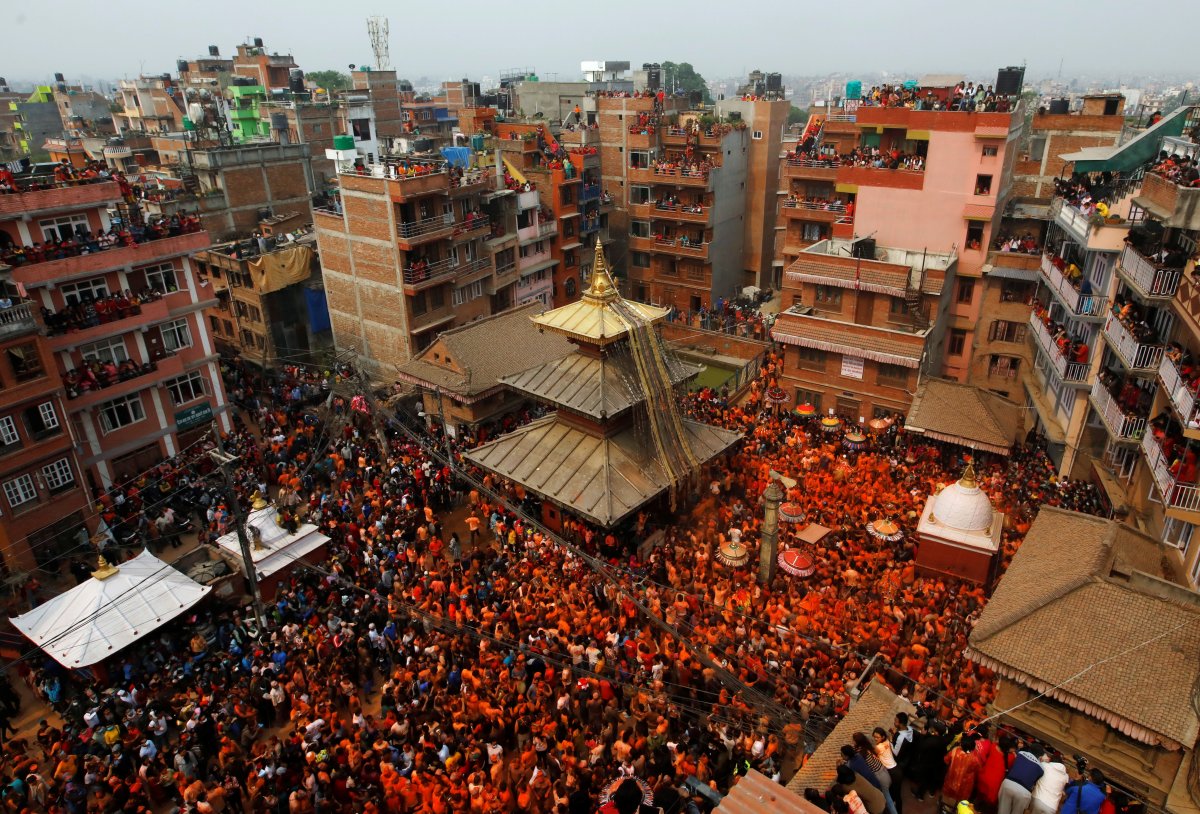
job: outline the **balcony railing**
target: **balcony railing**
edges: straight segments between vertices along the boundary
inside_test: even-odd
[[[832,202],[824,203],[809,201],[790,199],[785,199],[782,204],[784,208],[793,208],[814,211],[826,211],[838,213],[844,213],[846,210],[846,204],[839,202]]]
[[[701,241],[689,241],[685,244],[682,238],[663,238],[655,237],[652,242],[656,248],[669,250],[671,253],[702,258],[707,258],[709,249],[709,243]]]
[[[1171,472],[1170,462],[1166,458],[1159,443],[1152,433],[1146,433],[1142,440],[1141,447],[1166,509],[1200,513],[1200,488],[1194,483],[1179,483]]]
[[[1080,244],[1086,247],[1092,227],[1089,217],[1075,207],[1067,203],[1061,198],[1056,198],[1051,205],[1051,215],[1058,225],[1070,234]]]
[[[6,308],[0,308],[0,340],[18,336],[35,330],[39,327],[30,301],[16,303]]]
[[[403,270],[403,278],[405,285],[414,286],[420,286],[427,283],[431,283],[454,274],[458,269],[452,258],[446,258],[418,268],[409,267]]]
[[[1165,350],[1164,345],[1146,344],[1138,342],[1115,315],[1109,315],[1104,327],[1104,335],[1128,370],[1132,372],[1151,373],[1158,369]]]
[[[1063,354],[1054,341],[1042,320],[1035,314],[1031,314],[1030,321],[1037,344],[1050,360],[1059,378],[1063,381],[1076,384],[1086,382],[1089,364],[1072,362]]]
[[[443,214],[415,221],[401,222],[397,224],[397,233],[400,238],[414,238],[454,228],[453,214]]]
[[[1087,319],[1096,319],[1103,318],[1107,312],[1107,297],[1082,294],[1053,263],[1049,255],[1042,255],[1041,271],[1046,284],[1073,315]]]
[[[1136,292],[1146,299],[1157,298],[1169,299],[1175,295],[1182,278],[1182,269],[1166,268],[1154,263],[1145,257],[1129,244],[1122,251],[1119,269],[1121,274]]]
[[[538,231],[538,237],[546,237],[552,235],[557,234],[558,228],[557,221],[550,221],[539,224]]]
[[[1128,414],[1123,411],[1103,383],[1098,380],[1092,385],[1091,398],[1093,404],[1108,430],[1110,435],[1114,440],[1136,442],[1141,440],[1145,432],[1147,422],[1146,418]]]
[[[107,250],[36,263],[28,263],[14,266],[11,273],[14,279],[27,286],[60,283],[72,278],[130,266],[151,263],[176,255],[187,254],[209,248],[212,244],[208,232],[198,231],[151,240],[134,246],[115,247]]]
[[[80,209],[97,206],[107,202],[120,200],[121,193],[116,181],[103,181],[102,182],[57,184],[51,187],[39,189],[27,184],[17,193],[0,194],[0,217],[55,210]]]
[[[497,265],[495,273],[498,277],[499,276],[515,271],[517,267],[516,260]]]
[[[579,199],[580,203],[598,199],[601,195],[602,189],[599,184],[585,184],[581,188]]]
[[[1164,354],[1158,369],[1158,375],[1172,406],[1181,420],[1184,428],[1193,430],[1200,429],[1200,407],[1197,403],[1197,396],[1183,379],[1175,362]]]

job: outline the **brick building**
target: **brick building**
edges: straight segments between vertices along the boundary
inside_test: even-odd
[[[1047,205],[1054,195],[1054,180],[1070,174],[1069,161],[1062,156],[1093,147],[1111,147],[1119,141],[1124,125],[1124,97],[1118,94],[1085,95],[1080,111],[1073,113],[1052,113],[1040,107],[1031,119],[1028,131],[1022,142],[1014,169],[1013,197],[1024,202],[1037,201]]]
[[[372,162],[358,161],[360,172],[347,165],[338,176],[338,202],[336,207],[316,210],[314,220],[335,343],[339,349],[354,349],[367,371],[391,380],[396,366],[430,344],[439,330],[491,314],[505,301],[500,278],[516,269],[516,226],[501,202],[485,200],[484,194],[495,189],[495,176],[476,171],[453,175],[445,162],[410,162],[399,158]],[[404,174],[409,163],[425,167],[416,174]]]
[[[197,282],[189,255],[210,245],[209,235],[202,231],[165,236],[129,246],[1,268],[13,283],[22,287],[47,324],[46,346],[53,357],[42,364],[54,364],[66,390],[65,419],[70,421],[80,461],[90,485],[102,487],[141,471],[192,443],[209,430],[214,415],[229,429],[221,377],[202,311],[216,302]],[[0,197],[0,242],[30,245],[57,236],[65,238],[108,230],[117,216],[124,223],[138,223],[141,215],[123,200],[117,182],[70,186]],[[139,305],[120,298],[125,291],[143,300]],[[99,373],[83,374],[84,367],[101,369]]]
[[[265,47],[262,39],[256,37],[249,43],[239,44],[236,48],[236,53],[233,58],[232,71],[234,76],[247,77],[266,89],[268,93],[275,89],[285,90],[289,88],[291,70],[299,68],[292,55],[269,53]]]
[[[90,501],[67,422],[63,384],[34,302],[17,297],[6,282],[5,299],[13,304],[0,309],[0,380],[4,394],[0,418],[0,575],[29,570],[47,563],[77,544],[79,534],[88,535],[85,519]],[[1,268],[5,278],[11,275]]]

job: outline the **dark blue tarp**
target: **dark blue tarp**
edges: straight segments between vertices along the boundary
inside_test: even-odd
[[[324,290],[319,288],[305,288],[305,295],[309,319],[310,331],[314,334],[325,332],[331,330],[330,318]]]

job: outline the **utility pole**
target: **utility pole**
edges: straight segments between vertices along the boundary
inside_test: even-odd
[[[235,529],[240,545],[245,575],[251,587],[255,614],[260,636],[266,631],[264,607],[252,554],[251,544],[246,533],[246,519],[233,488],[232,465],[239,457],[230,455],[223,450],[219,428],[215,419],[212,425],[213,436],[217,447],[209,452],[209,456],[217,465],[222,475],[225,497],[233,516]]]

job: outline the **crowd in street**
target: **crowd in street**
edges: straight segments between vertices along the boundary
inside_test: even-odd
[[[173,802],[196,812],[595,812],[609,783],[631,775],[643,781],[666,812],[711,811],[712,802],[686,779],[723,792],[747,766],[786,780],[805,757],[806,734],[826,730],[849,706],[848,688],[876,654],[883,660],[876,677],[922,706],[931,733],[979,716],[993,694],[991,675],[961,657],[967,634],[986,598],[981,589],[915,575],[912,536],[886,543],[864,533],[866,523],[888,515],[910,533],[925,496],[958,474],[964,461],[952,449],[909,442],[897,421],[862,450],[848,450],[817,422],[765,403],[780,361],[770,352],[747,400],[737,405],[709,390],[688,397],[686,412],[747,435],[739,450],[712,466],[698,500],[677,520],[649,510],[608,532],[567,518],[559,543],[529,519],[541,516],[536,496],[482,473],[463,481],[432,450],[448,449],[456,458],[480,436],[424,439],[407,405],[385,424],[361,396],[344,396],[349,369],[290,368],[272,382],[233,368],[228,391],[240,407],[237,429],[220,441],[239,460],[232,489],[246,506],[255,492],[271,495],[284,523],[313,522],[331,539],[330,559],[316,567],[295,566],[268,607],[267,630],[212,603],[116,655],[89,681],[36,654],[21,666],[30,685],[63,716],[63,727],[44,722],[32,743],[8,744],[3,767],[4,800],[12,810],[139,811]],[[232,512],[203,469],[183,459],[131,479],[102,500],[114,523],[140,523],[146,535],[170,542],[183,522],[196,523],[202,543],[231,529]],[[834,533],[812,549],[817,572],[804,580],[782,573],[768,586],[759,585],[750,569],[725,567],[713,554],[730,537],[754,548],[761,530],[759,500],[772,467],[803,482],[789,498]],[[1011,556],[1040,504],[1099,510],[1091,486],[1056,479],[1044,453],[1034,445],[976,463],[981,484],[1008,518],[1003,555]],[[639,553],[638,543],[661,531],[661,545]],[[497,432],[535,416],[510,416]],[[158,496],[181,493],[188,498],[179,506]]]

